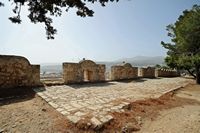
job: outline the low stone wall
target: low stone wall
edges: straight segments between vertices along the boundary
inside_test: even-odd
[[[157,69],[156,72],[158,77],[176,77],[181,75],[175,70],[163,69]]]
[[[63,77],[66,84],[74,83],[89,82],[96,82],[105,81],[105,65],[101,64],[96,64],[95,62],[88,60],[84,60],[77,63],[63,63]]]
[[[128,63],[125,63],[125,64],[113,66],[111,68],[111,80],[117,80],[130,79],[137,78],[138,76],[138,68],[136,67],[132,67],[132,65]]]
[[[105,76],[106,66],[102,64],[99,64],[97,70],[98,68],[98,80],[101,81],[105,81]]]
[[[63,76],[65,83],[77,83],[82,82],[83,74],[81,70],[80,65],[79,65],[76,63],[63,63]]]
[[[31,65],[32,69],[32,78],[31,82],[32,80],[31,86],[36,86],[41,85],[40,78],[40,65]]]
[[[148,67],[146,68],[140,68],[140,71],[141,77],[146,78],[155,78],[156,76],[156,72],[155,74],[156,69],[152,67]]]
[[[40,85],[40,66],[38,65],[31,65],[27,59],[23,57],[19,56],[12,56],[4,55],[0,55],[0,89],[8,88],[23,87],[27,87],[36,86]]]

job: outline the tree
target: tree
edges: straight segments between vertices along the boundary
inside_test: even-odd
[[[109,2],[114,2],[114,1],[118,2],[120,0],[8,0],[16,5],[15,6],[13,10],[13,11],[15,15],[9,18],[13,23],[18,23],[19,25],[22,21],[20,18],[21,7],[27,5],[28,7],[29,14],[28,16],[32,23],[44,23],[47,37],[47,39],[54,39],[54,35],[58,32],[57,31],[52,25],[53,20],[52,17],[55,16],[61,16],[64,8],[67,13],[70,8],[74,8],[77,9],[76,15],[83,17],[89,16],[89,17],[93,16],[94,12],[94,11],[89,9],[86,5],[86,3],[90,2],[91,3],[99,2],[102,6],[106,6],[104,5]],[[1,2],[0,3],[0,7],[5,5]]]
[[[179,16],[178,20],[173,24],[167,26],[168,35],[171,39],[170,43],[161,42],[162,46],[167,49],[168,49],[167,55],[168,55],[165,60],[168,66],[178,69],[184,69],[186,70],[192,75],[196,78],[196,82],[200,85],[200,6],[198,5],[194,5],[192,9],[183,11],[183,14]]]

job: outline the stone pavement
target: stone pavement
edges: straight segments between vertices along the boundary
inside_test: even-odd
[[[124,112],[124,108],[128,108],[130,101],[141,100],[148,98],[157,98],[166,93],[182,86],[184,86],[190,82],[190,80],[182,78],[161,78],[157,79],[142,79],[129,81],[119,82],[112,82],[91,84],[75,85],[49,86],[51,87],[35,88],[34,90],[37,94],[45,100],[54,108],[59,112],[65,116],[66,116],[68,120],[75,124],[82,120],[87,120],[87,125],[91,125],[95,128],[101,127],[104,124],[112,120],[113,118],[110,112]]]

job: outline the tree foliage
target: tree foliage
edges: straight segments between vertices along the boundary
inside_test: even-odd
[[[200,83],[200,32],[200,6],[198,5],[194,5],[192,9],[183,11],[183,14],[179,16],[178,20],[173,24],[168,25],[167,27],[168,35],[171,39],[170,43],[161,42],[162,46],[167,49],[168,49],[167,55],[168,55],[165,60],[168,66],[179,69],[184,69],[188,71],[195,77],[197,77],[198,83]]]
[[[22,21],[20,15],[22,5],[23,6],[27,5],[28,7],[29,14],[28,16],[32,23],[43,23],[45,24],[46,34],[48,39],[54,39],[54,35],[55,35],[57,31],[52,25],[53,20],[52,17],[55,16],[61,16],[63,11],[63,8],[67,13],[70,8],[74,8],[77,10],[76,13],[78,16],[85,17],[89,16],[89,17],[93,16],[94,12],[94,11],[88,8],[86,4],[87,3],[93,3],[98,2],[103,6],[104,6],[109,2],[114,2],[114,1],[118,2],[120,0],[9,0],[10,2],[15,4],[15,6],[13,10],[13,12],[15,15],[9,18],[13,23],[18,23],[19,25]],[[4,5],[1,1],[0,3],[0,7]]]

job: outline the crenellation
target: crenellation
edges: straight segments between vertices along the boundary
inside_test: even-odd
[[[165,69],[157,69],[156,72],[158,77],[176,77],[181,75],[175,70]]]
[[[16,56],[0,55],[0,88],[4,88],[23,87],[29,86],[29,87],[41,85],[40,80],[40,65],[31,65],[29,61],[25,58],[20,56]],[[85,60],[85,59],[77,63],[69,63],[67,62],[63,63],[63,78],[65,83],[68,84],[73,83],[92,82],[96,82],[105,81],[105,74],[106,66],[103,64],[97,64],[94,62],[90,60]],[[173,70],[165,69],[156,69],[152,67],[142,68],[138,69],[137,67],[133,67],[130,63],[127,63],[123,62],[123,64],[117,65],[111,67],[110,75],[110,79],[113,80],[133,79],[139,77],[144,78],[167,77],[171,77],[180,76],[177,71]]]

